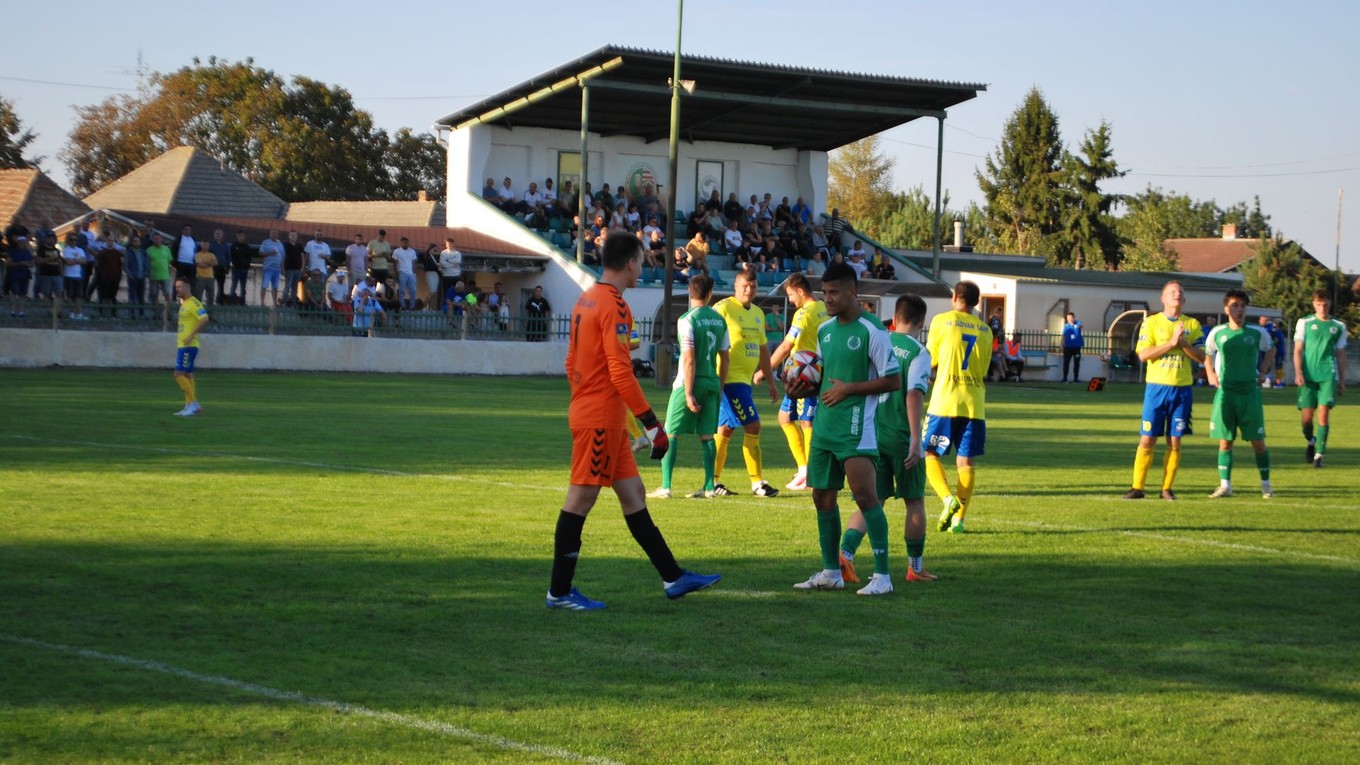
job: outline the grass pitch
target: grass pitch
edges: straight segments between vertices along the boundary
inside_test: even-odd
[[[726,575],[716,588],[670,603],[607,495],[587,524],[577,585],[610,608],[589,615],[544,610],[553,527],[567,479],[566,387],[563,380],[200,373],[203,417],[170,417],[181,404],[168,372],[1,371],[8,411],[0,439],[0,762],[370,762],[873,763],[914,761],[1357,762],[1360,753],[1360,513],[1360,421],[1344,406],[1337,411],[1327,469],[1304,466],[1292,391],[1265,392],[1277,498],[1261,500],[1248,446],[1239,444],[1233,499],[1206,499],[1217,482],[1213,443],[1203,434],[1187,439],[1176,502],[1126,502],[1142,388],[1125,384],[1097,394],[1062,385],[994,385],[989,391],[989,440],[965,537],[931,533],[925,555],[939,583],[902,583],[901,503],[889,506],[897,592],[882,600],[790,589],[819,566],[810,496],[653,501],[652,512],[684,567]],[[767,407],[766,478],[782,486],[794,467]],[[676,490],[699,486],[699,448],[682,440]],[[746,484],[736,448],[727,469],[730,486]],[[1196,391],[1200,431],[1207,430],[1209,391]],[[648,463],[643,477],[656,486],[660,467]],[[659,411],[665,392],[647,386]]]

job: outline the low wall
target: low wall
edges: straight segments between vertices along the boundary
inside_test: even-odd
[[[516,342],[262,335],[203,335],[199,366],[205,370],[218,369],[493,375],[562,375],[566,346],[557,342]],[[116,368],[173,368],[175,342],[172,332],[119,332],[0,329],[0,366],[19,367],[62,366]]]

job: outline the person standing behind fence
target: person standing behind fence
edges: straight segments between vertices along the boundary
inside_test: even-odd
[[[352,322],[353,334],[357,337],[371,337],[375,326],[385,313],[373,290],[367,290],[362,292],[357,292],[352,304],[353,316]]]
[[[271,230],[267,239],[260,244],[258,249],[262,259],[262,278],[260,292],[260,305],[264,306],[264,297],[266,289],[270,291],[272,298],[272,305],[277,306],[279,289],[282,273],[284,254],[284,245],[278,238],[278,230]]]
[[[1069,311],[1066,315],[1062,333],[1062,346],[1063,356],[1062,379],[1063,384],[1069,382],[1069,366],[1072,371],[1071,382],[1076,383],[1080,381],[1081,354],[1084,346],[1083,327],[1082,323],[1077,320],[1074,312]]]
[[[200,249],[195,257],[195,265],[194,296],[208,305],[215,304],[214,281],[217,259],[210,248],[210,243],[206,240],[200,242]]]
[[[361,234],[356,233],[353,242],[345,248],[345,262],[352,279],[357,282],[362,280],[368,269],[368,249]]]
[[[216,289],[216,302],[221,303],[226,293],[226,279],[230,264],[231,245],[225,239],[225,232],[221,229],[215,229],[209,247],[216,259],[213,271],[213,276]]]
[[[246,233],[238,230],[229,251],[229,258],[231,269],[231,279],[229,295],[241,305],[245,305],[247,286],[253,253],[246,241]]]
[[[392,259],[397,264],[398,294],[402,311],[414,310],[417,292],[415,264],[420,254],[410,246],[408,237],[401,237],[399,247],[393,250]]]
[[[439,278],[439,294],[444,295],[457,282],[461,280],[461,273],[462,253],[456,248],[454,238],[450,237],[445,239],[445,248],[440,253],[438,262]]]
[[[548,337],[548,324],[551,308],[549,301],[544,296],[542,286],[535,286],[532,298],[525,305],[525,312],[527,316],[527,340],[532,341],[546,341]]]
[[[168,309],[172,299],[171,266],[173,255],[171,249],[163,243],[162,237],[159,232],[153,232],[150,236],[151,243],[146,250],[148,265],[148,274],[150,282],[150,304],[154,307],[164,301]]]
[[[145,250],[141,242],[141,238],[135,231],[129,234],[125,246],[125,254],[123,266],[124,272],[127,282],[127,298],[129,305],[139,306],[133,315],[142,316],[140,307],[145,304],[148,269],[148,264]]]
[[[437,244],[431,243],[426,250],[420,255],[420,264],[423,271],[427,294],[425,310],[437,310],[437,304],[440,293],[440,275],[438,271],[438,263],[441,250]]]

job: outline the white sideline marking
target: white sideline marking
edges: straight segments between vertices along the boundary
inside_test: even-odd
[[[0,640],[20,645],[47,649],[91,659],[96,659],[218,686],[222,686],[246,693],[275,700],[292,702],[331,710],[336,712],[368,718],[403,727],[411,728],[508,750],[517,751],[569,761],[591,763],[598,765],[621,765],[615,761],[599,757],[583,755],[556,747],[523,743],[499,736],[474,732],[454,725],[307,695],[301,693],[281,690],[220,676],[204,674],[162,663],[8,635],[0,633]]]
[[[255,456],[228,452],[216,452],[135,445],[65,440],[6,434],[9,438],[34,442],[104,449],[138,450],[171,455],[238,459],[243,461],[296,466],[312,468],[411,478],[429,478],[454,481],[480,481],[485,484],[511,488],[524,488],[522,484],[487,481],[469,476],[453,474],[438,474],[420,473],[387,469]]]
[[[1239,551],[1300,558],[1305,558],[1352,564],[1360,564],[1360,560],[1339,556],[1316,554],[1291,550],[1284,550],[1212,540],[1133,530],[1050,524],[1041,522],[991,518],[987,522],[996,524],[1065,531],[1102,532],[1153,540],[1214,547]]]

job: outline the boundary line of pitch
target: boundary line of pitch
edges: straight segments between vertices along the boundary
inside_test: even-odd
[[[615,761],[605,758],[580,754],[557,747],[524,743],[500,736],[480,733],[446,723],[260,685],[217,675],[206,674],[163,663],[0,633],[0,641],[33,648],[41,648],[87,659],[97,660],[227,688],[251,695],[334,711],[342,714],[366,718],[401,727],[410,728],[506,750],[522,752],[566,761],[589,763],[593,765],[620,765]]]

